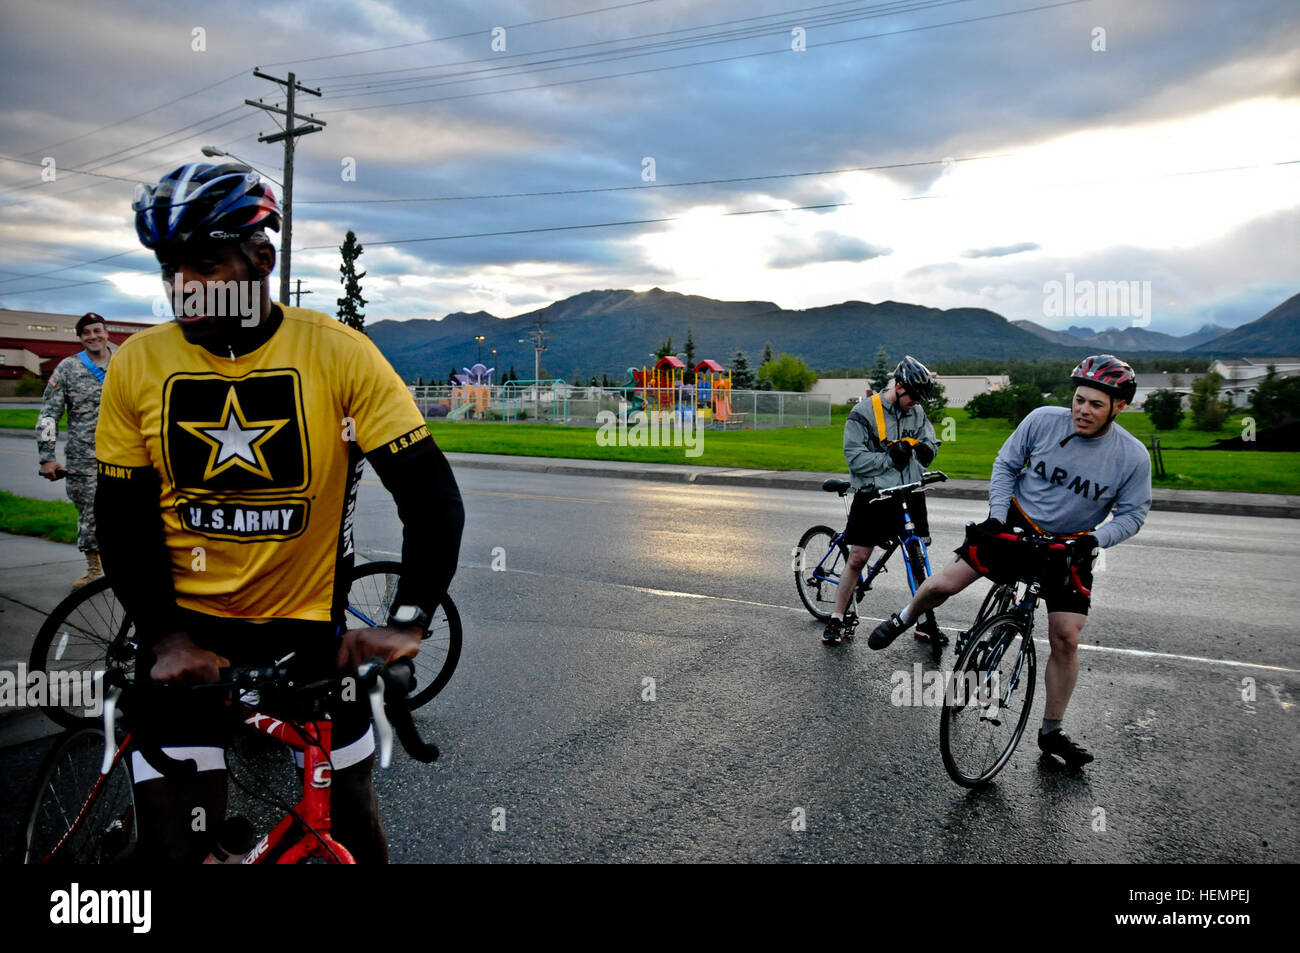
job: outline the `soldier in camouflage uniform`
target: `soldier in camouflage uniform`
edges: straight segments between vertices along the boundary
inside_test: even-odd
[[[103,317],[88,312],[77,322],[76,329],[85,350],[60,362],[48,381],[37,426],[38,449],[41,463],[40,474],[51,481],[67,477],[67,494],[78,508],[78,549],[86,554],[88,572],[74,583],[74,590],[103,574],[95,532],[94,503],[97,477],[96,466],[95,437],[103,380],[111,355],[111,347]],[[58,422],[66,410],[68,417],[68,436],[66,448],[66,467],[57,462],[55,451]]]

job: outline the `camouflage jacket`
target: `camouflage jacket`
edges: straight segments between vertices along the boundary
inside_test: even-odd
[[[83,365],[79,354],[74,354],[59,363],[48,381],[36,427],[40,462],[54,460],[58,421],[66,410],[68,417],[68,435],[66,449],[66,459],[70,468],[80,465],[93,468],[95,464],[95,434],[103,384]]]

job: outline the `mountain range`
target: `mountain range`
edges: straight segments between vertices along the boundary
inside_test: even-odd
[[[440,319],[384,320],[367,327],[367,332],[403,378],[442,381],[452,368],[459,370],[476,362],[481,334],[483,363],[498,368],[498,375],[513,366],[520,378],[532,377],[534,352],[526,336],[541,323],[549,344],[542,361],[544,376],[622,376],[626,369],[655,363],[653,353],[670,335],[675,351],[682,353],[689,328],[697,359],[711,358],[728,366],[736,349],[743,350],[756,370],[766,344],[776,353],[789,352],[821,370],[871,364],[880,345],[895,359],[908,352],[925,361],[971,358],[1014,359],[1076,359],[1099,350],[1232,356],[1300,354],[1300,293],[1257,320],[1230,331],[1210,324],[1190,336],[1176,337],[1140,328],[1116,329],[1079,336],[1047,329],[1028,321],[1010,321],[995,312],[978,308],[939,309],[892,301],[873,303],[854,301],[803,310],[784,309],[769,301],[724,301],[654,288],[648,291],[602,290],[584,292],[524,314],[502,319],[485,311],[451,313]]]

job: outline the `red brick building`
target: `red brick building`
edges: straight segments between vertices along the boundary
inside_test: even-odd
[[[63,358],[75,354],[82,349],[75,327],[82,314],[73,315],[0,309],[0,381],[8,382],[30,377],[46,379]],[[134,332],[152,326],[152,323],[117,320],[105,314],[105,324],[113,346],[119,345]]]

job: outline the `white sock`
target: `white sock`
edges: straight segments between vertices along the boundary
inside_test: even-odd
[[[832,619],[837,619],[843,621],[844,614],[839,612],[833,612],[831,616]]]
[[[912,620],[909,611],[908,607],[904,607],[898,614],[898,617],[901,622],[905,624],[910,624]]]

